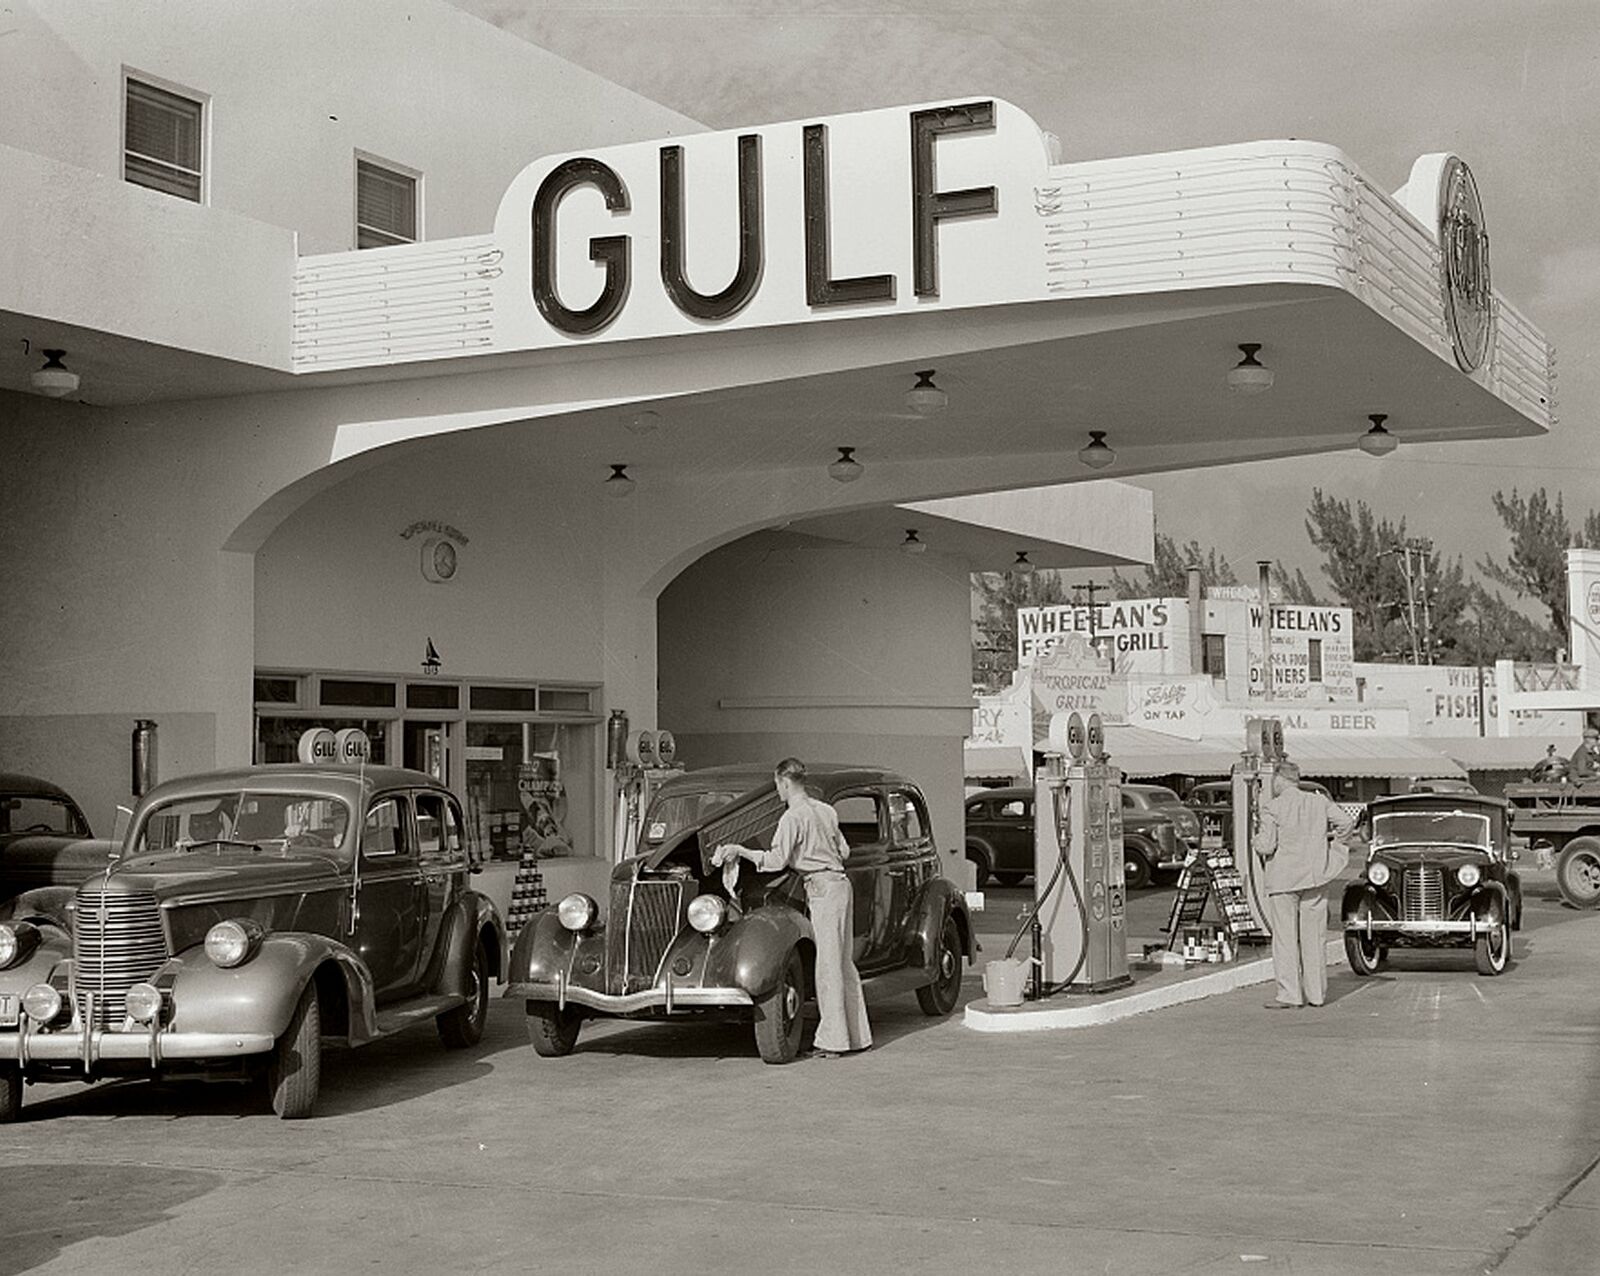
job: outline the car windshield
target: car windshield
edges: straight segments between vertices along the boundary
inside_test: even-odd
[[[134,854],[182,850],[194,847],[223,844],[284,851],[294,848],[337,850],[343,847],[349,822],[349,810],[341,800],[301,793],[260,793],[245,791],[224,791],[180,798],[155,807],[145,820],[134,845]]]
[[[88,833],[75,809],[66,802],[52,797],[26,794],[0,796],[0,836],[29,833],[87,837]]]
[[[698,824],[710,815],[740,797],[745,790],[707,790],[658,795],[648,811],[644,824],[644,840],[650,844],[658,844],[666,841],[685,829]]]
[[[1373,847],[1427,844],[1445,844],[1490,849],[1489,817],[1478,812],[1459,810],[1413,811],[1375,814],[1373,821]]]
[[[1175,791],[1159,786],[1148,786],[1140,791],[1140,795],[1150,804],[1180,804],[1180,800]]]

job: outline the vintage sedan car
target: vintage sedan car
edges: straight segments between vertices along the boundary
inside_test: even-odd
[[[460,808],[452,794],[427,775],[399,768],[288,764],[210,773],[162,783],[137,804],[120,856],[78,888],[65,921],[43,912],[0,923],[0,1121],[17,1117],[23,1083],[134,1075],[265,1075],[273,1109],[285,1119],[309,1116],[317,1100],[324,1038],[356,1046],[431,1019],[447,1047],[468,1047],[482,1036],[490,979],[504,969],[505,935],[493,903],[468,887],[469,858]]]
[[[1233,799],[1233,780],[1229,779],[1198,783],[1190,789],[1184,804],[1197,816],[1201,826],[1202,843],[1206,848],[1221,847],[1231,848],[1233,839],[1232,803]],[[1335,800],[1327,787],[1314,780],[1301,779],[1298,786],[1304,791],[1318,793],[1331,801]]]
[[[1510,845],[1508,804],[1501,799],[1472,794],[1412,794],[1375,799],[1369,806],[1370,837],[1363,877],[1345,888],[1342,913],[1346,950],[1352,970],[1365,977],[1378,970],[1391,946],[1472,946],[1478,973],[1492,976],[1504,972],[1512,954],[1512,933],[1521,927],[1523,902],[1520,876],[1511,866],[1517,854]]]
[[[1015,886],[1034,873],[1034,791],[1029,786],[1011,786],[971,795],[965,803],[966,858],[974,864],[980,888],[992,877],[1002,886]],[[1192,843],[1180,834],[1178,822],[1162,806],[1144,807],[1137,798],[1123,797],[1123,838],[1125,877],[1128,888],[1137,889],[1153,885],[1158,872],[1180,870]],[[1197,821],[1192,825],[1197,841],[1199,825]],[[1195,816],[1184,812],[1190,822]]]
[[[10,911],[6,905],[17,897],[43,891],[44,895],[31,901],[34,907],[62,906],[70,896],[71,889],[98,869],[104,870],[115,848],[114,842],[93,839],[89,823],[78,805],[64,789],[48,781],[17,773],[0,772],[0,918]]]
[[[799,1053],[804,1004],[811,986],[814,943],[800,875],[788,870],[763,875],[744,862],[734,890],[710,858],[722,842],[768,847],[783,808],[767,766],[736,766],[692,771],[663,783],[643,817],[643,851],[613,869],[607,910],[585,894],[570,895],[523,929],[513,950],[506,997],[524,1001],[532,1042],[539,1055],[554,1058],[572,1052],[585,1018],[737,1017],[752,1021],[759,1055],[770,1064],[787,1063]],[[964,961],[977,951],[963,892],[943,876],[922,793],[909,779],[881,769],[815,764],[808,768],[807,790],[836,808],[850,851],[846,867],[854,892],[854,958],[868,992],[913,991],[929,1016],[948,1016],[957,1005]]]

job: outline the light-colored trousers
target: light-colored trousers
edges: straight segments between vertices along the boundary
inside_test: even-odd
[[[1282,1003],[1322,1005],[1326,996],[1326,934],[1328,911],[1326,888],[1319,887],[1300,891],[1268,894],[1267,898],[1269,919],[1272,931],[1272,957],[1277,986],[1277,1000]]]
[[[810,875],[805,880],[808,908],[816,943],[815,993],[821,1019],[813,1041],[816,1049],[843,1052],[867,1048],[872,1039],[859,975],[852,958],[853,938],[853,890],[847,877],[843,873],[823,872]]]

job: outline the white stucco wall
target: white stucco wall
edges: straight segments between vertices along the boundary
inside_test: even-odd
[[[354,156],[357,149],[423,173],[424,238],[433,239],[488,230],[506,185],[527,162],[538,155],[695,130],[691,120],[437,0],[274,0],[270,5],[211,0],[37,0],[8,6],[0,52],[0,143],[120,178],[123,69],[159,78],[207,98],[209,203],[298,233],[304,254],[354,248]]]
[[[971,724],[968,566],[932,552],[916,557],[766,531],[723,547],[690,566],[662,593],[659,604],[660,723],[675,732],[683,760],[691,766],[758,760],[775,762],[790,753],[811,761],[853,762],[897,769],[919,784],[926,795],[947,875],[964,881],[962,742]]]

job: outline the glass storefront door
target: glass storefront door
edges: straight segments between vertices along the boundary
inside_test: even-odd
[[[466,781],[468,817],[492,860],[515,862],[527,848],[540,857],[604,855],[604,849],[596,844],[592,804],[596,729],[593,725],[469,720],[466,724]]]

